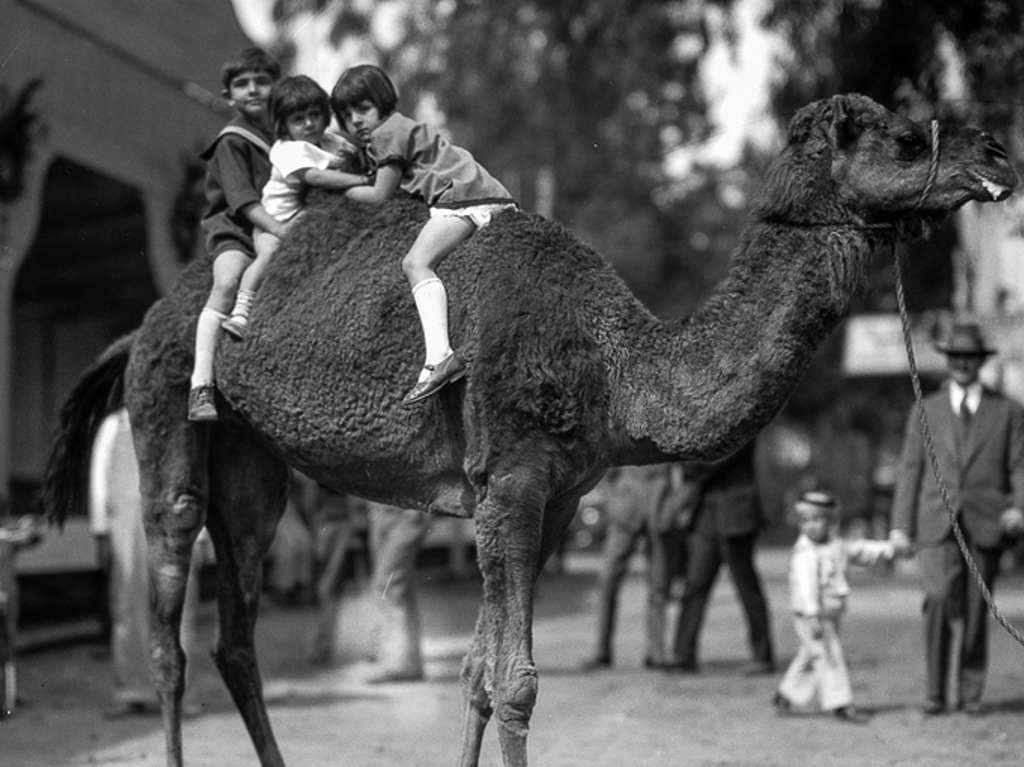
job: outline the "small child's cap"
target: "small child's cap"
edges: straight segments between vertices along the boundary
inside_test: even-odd
[[[835,497],[829,493],[821,491],[808,491],[803,493],[798,501],[794,504],[794,509],[800,517],[808,517],[821,515],[834,516],[837,511],[837,502]]]

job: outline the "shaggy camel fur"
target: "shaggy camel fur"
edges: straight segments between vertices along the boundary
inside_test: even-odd
[[[376,209],[334,199],[316,201],[275,258],[244,344],[222,343],[217,372],[228,418],[212,427],[185,420],[193,325],[211,281],[207,262],[192,264],[173,291],[152,307],[136,334],[115,344],[85,376],[65,407],[45,492],[50,512],[58,520],[84,498],[80,469],[88,432],[122,380],[137,442],[153,576],[153,668],[163,706],[168,765],[181,765],[180,707],[184,662],[178,631],[192,541],[205,521],[216,547],[221,631],[213,654],[265,767],[284,764],[266,713],[253,643],[262,561],[284,503],[287,464],[335,489],[400,506],[473,517],[484,592],[475,635],[462,667],[465,702],[459,765],[477,766],[485,725],[496,715],[504,766],[527,765],[527,731],[538,691],[532,653],[532,602],[535,577],[576,511],[577,502],[609,466],[720,457],[749,440],[780,408],[820,342],[846,313],[870,255],[970,200],[993,201],[1008,195],[1016,180],[1003,149],[985,133],[944,125],[936,164],[929,131],[859,95],[844,95],[813,103],[798,112],[720,290],[684,322],[662,323],[641,305],[602,258],[557,224],[526,213],[503,213],[449,257],[443,275],[451,297],[451,335],[470,363],[467,378],[412,408],[399,406],[404,382],[416,377],[421,349],[417,318],[398,264],[427,212],[415,201],[395,201]]]

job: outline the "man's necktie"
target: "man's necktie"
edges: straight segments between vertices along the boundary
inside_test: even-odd
[[[971,422],[972,414],[967,402],[966,394],[961,400],[960,409],[960,419],[965,429],[969,427]]]

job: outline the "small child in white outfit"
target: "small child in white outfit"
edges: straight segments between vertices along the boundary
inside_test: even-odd
[[[840,620],[845,610],[850,589],[845,572],[848,564],[869,566],[894,557],[894,547],[890,541],[860,540],[845,540],[834,534],[837,511],[837,500],[826,492],[808,491],[793,506],[799,522],[800,534],[792,550],[789,569],[790,603],[800,644],[796,655],[786,671],[773,698],[773,706],[782,714],[797,706],[808,706],[817,694],[822,710],[830,711],[840,720],[857,723],[865,722],[867,717],[853,706],[850,682],[839,635]]]

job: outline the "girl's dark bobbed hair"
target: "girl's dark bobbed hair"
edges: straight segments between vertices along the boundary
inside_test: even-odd
[[[382,116],[386,116],[395,110],[398,100],[397,90],[389,76],[378,66],[366,64],[351,67],[342,73],[332,91],[331,98],[331,106],[339,122],[343,122],[343,114],[346,107],[368,101],[376,107]]]
[[[312,79],[304,75],[284,77],[274,85],[269,98],[270,116],[275,136],[279,138],[289,138],[285,121],[289,115],[312,108],[318,109],[328,122],[331,115],[329,97],[325,90]]]

